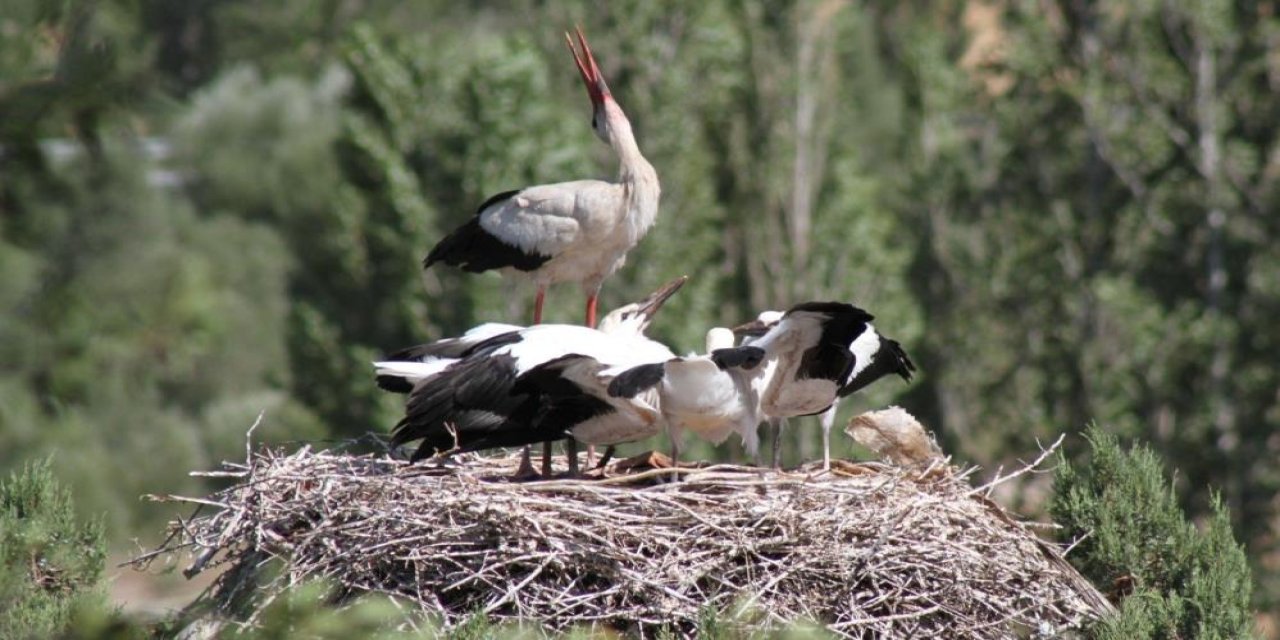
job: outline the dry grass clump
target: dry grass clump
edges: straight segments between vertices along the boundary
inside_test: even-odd
[[[274,595],[304,579],[323,576],[354,592],[391,593],[452,625],[480,611],[492,619],[537,621],[551,631],[586,625],[648,638],[665,629],[680,635],[691,632],[708,608],[749,610],[733,622],[750,630],[772,628],[798,620],[817,621],[841,637],[918,637],[989,638],[1061,636],[1106,612],[1111,605],[1047,544],[985,497],[990,487],[972,489],[965,476],[940,462],[910,471],[881,464],[838,463],[832,473],[805,470],[783,473],[726,465],[698,469],[625,471],[600,479],[507,482],[515,457],[471,457],[455,467],[412,466],[383,456],[355,456],[303,449],[289,455],[265,450],[217,474],[235,478],[235,485],[206,498],[167,498],[212,507],[213,512],[175,523],[168,543],[137,561],[187,552],[194,558],[187,575],[230,564],[206,600],[224,608],[242,598],[248,575],[272,558],[284,569],[266,592]],[[654,482],[674,472],[683,476],[678,484]]]

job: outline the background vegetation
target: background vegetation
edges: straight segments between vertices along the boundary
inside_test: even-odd
[[[992,467],[1033,450],[1036,441],[1098,421],[1124,440],[1140,439],[1173,470],[1177,505],[1216,528],[1228,517],[1255,570],[1254,602],[1264,612],[1280,606],[1277,546],[1280,436],[1280,216],[1278,10],[1275,2],[913,2],[899,3],[625,0],[613,2],[302,1],[7,0],[0,19],[0,471],[43,457],[115,543],[156,534],[165,515],[136,500],[139,493],[201,491],[185,471],[239,455],[246,426],[265,409],[264,437],[277,441],[325,439],[386,430],[400,407],[371,386],[368,360],[394,347],[451,334],[484,320],[521,321],[530,315],[531,291],[497,278],[418,268],[426,249],[491,193],[540,181],[613,174],[613,159],[588,131],[589,112],[560,33],[581,21],[610,82],[664,183],[660,222],[604,291],[606,309],[681,273],[694,277],[654,328],[681,351],[699,347],[704,330],[809,298],[849,299],[875,312],[879,328],[903,341],[923,373],[910,387],[886,381],[845,412],[898,401],[935,429],[956,458]],[[548,300],[551,320],[577,321],[582,300],[567,286]],[[789,451],[817,454],[816,428],[791,429]]]

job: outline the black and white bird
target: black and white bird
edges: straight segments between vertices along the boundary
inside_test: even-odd
[[[474,217],[440,241],[424,259],[425,268],[441,262],[475,273],[497,269],[527,273],[537,286],[533,323],[540,324],[546,288],[556,282],[578,282],[587,296],[586,326],[595,327],[597,299],[603,280],[622,266],[628,253],[655,223],[661,190],[656,171],[639,150],[630,122],[612,96],[580,28],[576,31],[581,54],[567,33],[568,44],[593,106],[592,129],[617,155],[621,164],[615,181],[583,180],[534,186],[495,195],[482,204]]]
[[[809,302],[797,305],[785,313],[773,311],[761,313],[754,321],[735,328],[734,333],[751,338],[745,343],[765,350],[765,363],[753,381],[758,392],[761,413],[774,427],[774,467],[780,464],[780,435],[783,419],[822,413],[824,469],[830,469],[830,433],[837,401],[887,375],[896,374],[909,382],[916,368],[898,342],[880,335],[872,324],[873,316],[860,308],[840,302]]]
[[[641,365],[617,374],[610,382],[608,390],[610,396],[628,398],[644,393],[655,393],[671,443],[671,457],[673,464],[678,463],[685,431],[690,431],[701,438],[718,445],[735,433],[739,435],[748,454],[755,458],[758,454],[759,403],[751,386],[750,371],[757,368],[765,357],[765,351],[757,347],[734,347],[734,332],[725,328],[712,328],[706,336],[706,354],[674,358],[663,362]]]
[[[445,368],[470,354],[485,349],[491,349],[501,346],[501,341],[491,340],[500,336],[513,336],[527,327],[503,323],[484,323],[469,330],[462,335],[406,348],[388,355],[382,361],[374,362],[377,385],[385,391],[407,394],[411,392],[415,385],[442,372]]]
[[[375,363],[381,387],[397,391],[410,386],[405,416],[392,431],[392,446],[423,440],[411,457],[414,461],[439,453],[525,445],[564,439],[573,435],[590,444],[612,444],[607,420],[584,424],[583,413],[593,417],[619,408],[590,402],[559,378],[567,373],[580,382],[591,367],[581,359],[591,359],[602,368],[627,367],[674,358],[671,349],[642,335],[659,307],[688,280],[682,276],[640,301],[608,313],[599,330],[575,325],[536,325],[493,335],[478,329],[475,341],[465,336],[401,351],[419,359]],[[520,473],[532,472],[524,458]],[[660,417],[654,408],[650,423]],[[549,473],[548,461],[544,459],[544,474]],[[571,464],[576,465],[576,456],[570,455]]]

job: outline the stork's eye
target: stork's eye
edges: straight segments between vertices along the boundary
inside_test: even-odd
[[[593,129],[597,128],[598,124],[597,116],[593,113],[591,124],[591,125]]]

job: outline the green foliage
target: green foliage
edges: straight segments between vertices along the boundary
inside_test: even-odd
[[[1249,635],[1252,624],[1249,602],[1251,586],[1249,569],[1244,553],[1233,536],[1226,508],[1215,498],[1211,516],[1201,529],[1186,520],[1159,459],[1145,446],[1124,451],[1115,436],[1094,427],[1087,435],[1092,451],[1088,465],[1074,465],[1062,457],[1055,479],[1055,490],[1050,509],[1064,540],[1079,540],[1071,561],[1097,585],[1135,591],[1124,600],[1118,617],[1103,621],[1098,631],[1101,638],[1237,638]]]
[[[0,637],[17,639],[50,637],[66,626],[76,606],[101,601],[100,583],[105,557],[105,544],[102,524],[97,521],[83,521],[76,516],[70,492],[56,480],[47,461],[27,464],[0,483],[0,602],[6,603],[0,610]]]

